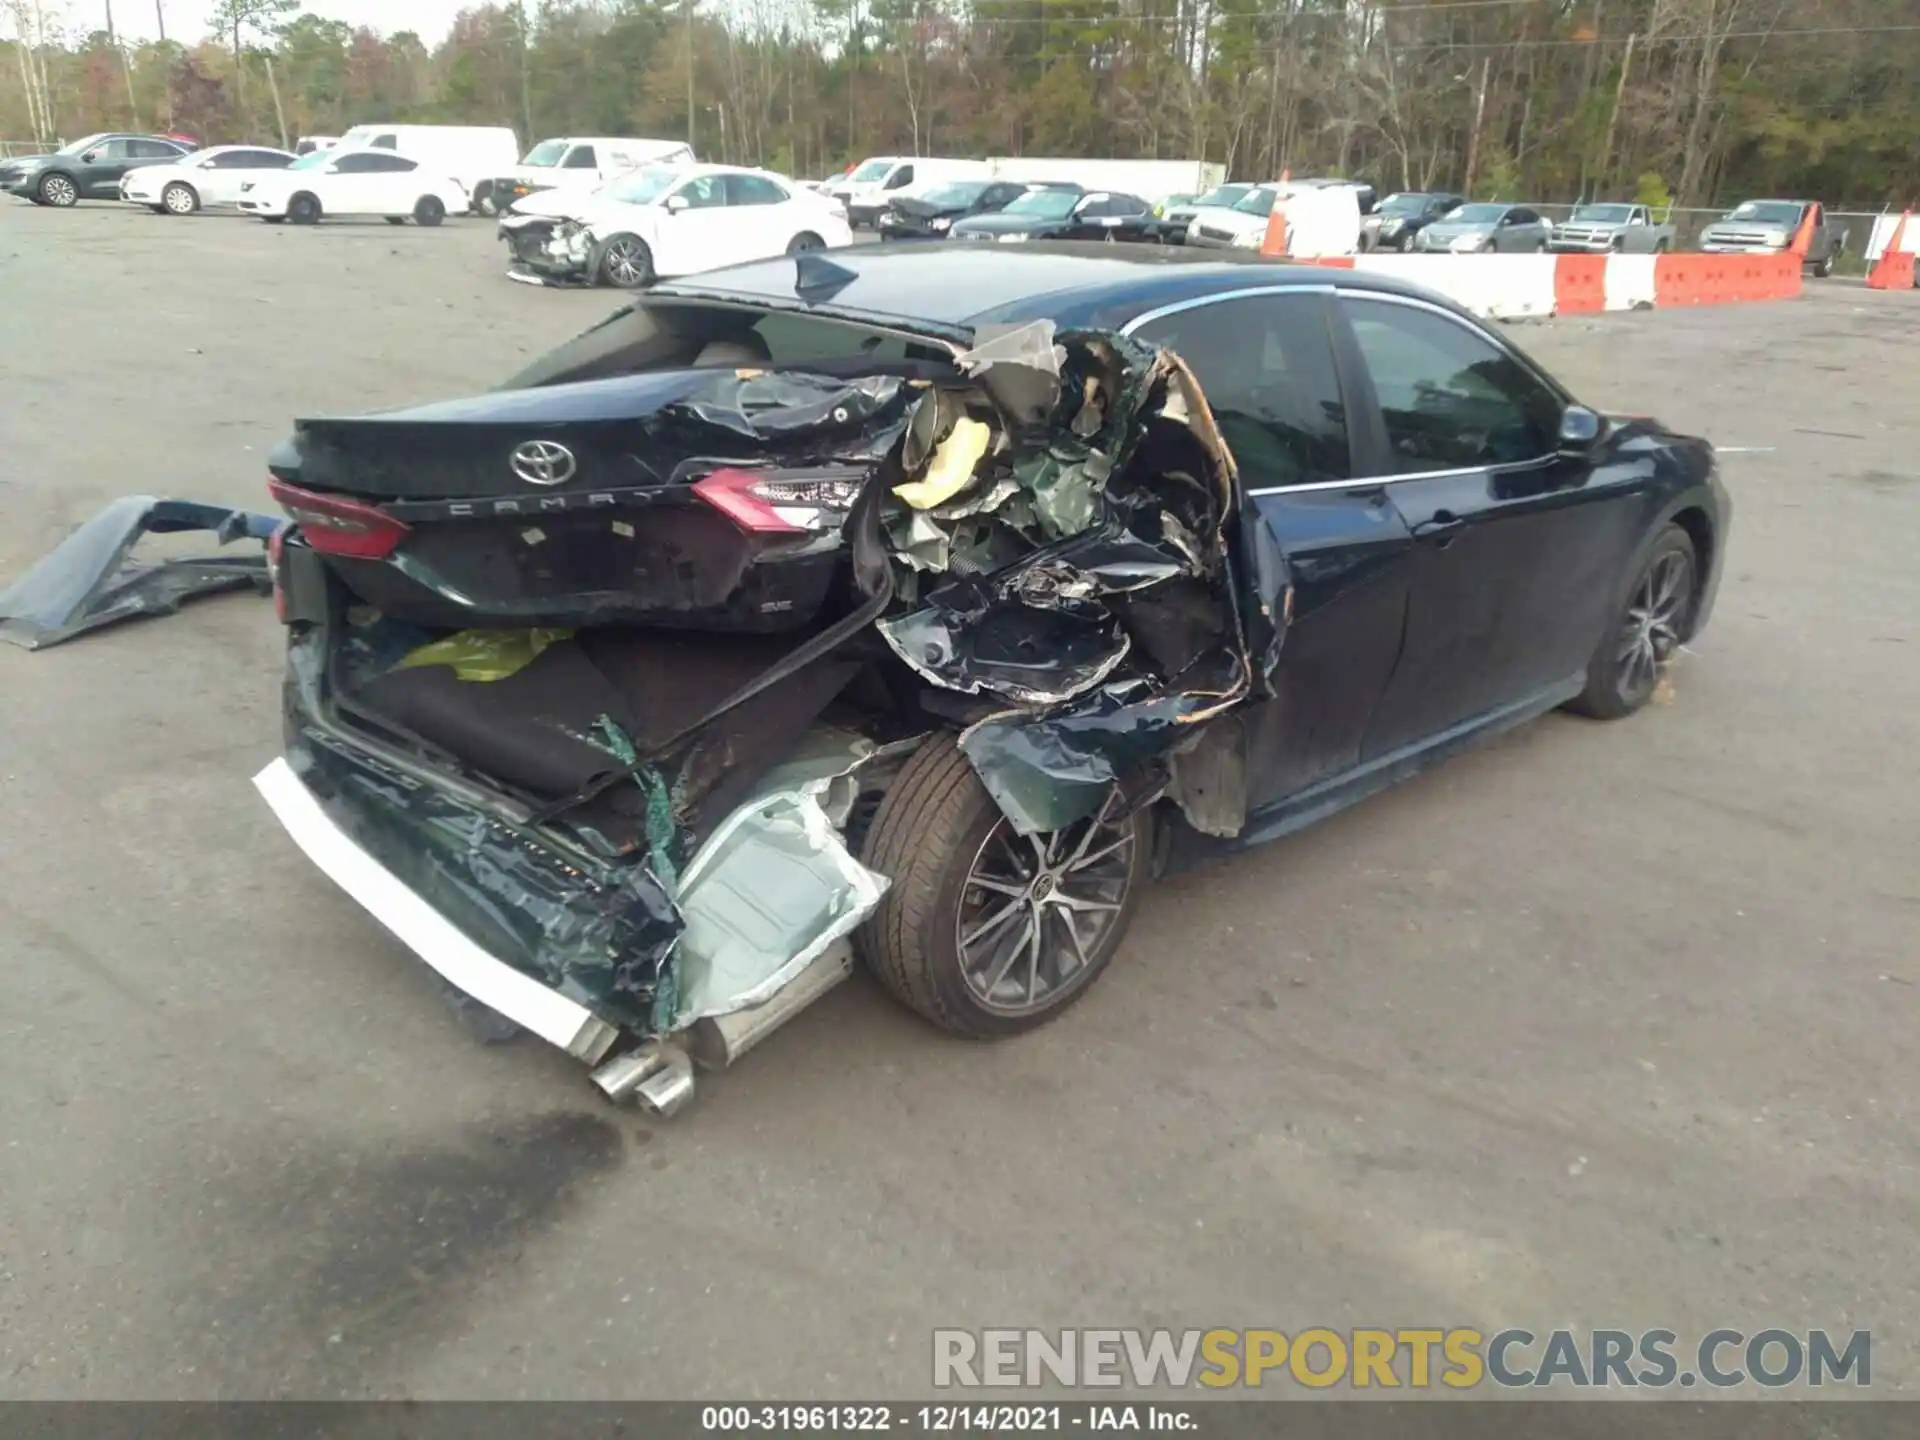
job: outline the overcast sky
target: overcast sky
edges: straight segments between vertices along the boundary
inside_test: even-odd
[[[327,18],[371,27],[383,33],[412,29],[431,47],[444,38],[457,11],[479,0],[304,0],[303,11]],[[165,0],[169,37],[191,41],[205,34],[207,13],[213,8],[211,0]],[[114,0],[115,27],[130,38],[155,38],[156,24],[153,0]],[[78,35],[103,26],[103,0],[73,0],[67,10],[67,28]],[[59,6],[47,5],[49,23]]]

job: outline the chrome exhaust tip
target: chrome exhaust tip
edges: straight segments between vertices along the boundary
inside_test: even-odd
[[[611,1102],[620,1103],[636,1097],[658,1115],[666,1118],[678,1112],[692,1097],[695,1086],[692,1062],[681,1049],[654,1041],[605,1061],[590,1074],[593,1082]]]

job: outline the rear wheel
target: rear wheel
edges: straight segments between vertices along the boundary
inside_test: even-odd
[[[1636,577],[1621,615],[1589,660],[1586,689],[1566,708],[1594,718],[1615,719],[1635,712],[1652,697],[1662,673],[1688,632],[1695,596],[1696,554],[1690,535],[1679,525],[1669,525],[1659,536]]]
[[[645,242],[632,235],[616,235],[605,241],[597,269],[599,279],[617,288],[636,289],[650,283],[654,276],[653,257]]]
[[[67,208],[75,205],[79,197],[77,186],[69,176],[57,172],[43,177],[37,188],[37,196],[44,204],[59,208]]]
[[[200,209],[200,200],[194,188],[182,182],[172,182],[163,189],[161,203],[167,213],[175,215],[189,215]]]
[[[1116,952],[1146,883],[1149,821],[1144,812],[1111,822],[1095,816],[1048,835],[1021,837],[999,810],[953,737],[939,735],[912,755],[883,799],[862,848],[864,862],[892,880],[880,907],[856,935],[863,961],[896,998],[942,1029],[978,1039],[1013,1035],[1045,1023],[1082,996]]]
[[[318,223],[322,216],[322,207],[317,197],[306,191],[290,197],[287,205],[286,218],[296,225],[310,225]]]
[[[447,214],[445,203],[435,196],[428,195],[420,197],[412,213],[416,223],[424,227],[435,227],[441,224]]]

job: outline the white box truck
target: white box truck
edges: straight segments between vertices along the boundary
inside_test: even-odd
[[[1157,205],[1172,195],[1199,195],[1227,181],[1226,166],[1202,161],[1158,160],[1114,160],[1024,157],[993,157],[986,162],[993,177],[1030,182],[1076,182],[1088,189],[1104,189],[1135,195]]]

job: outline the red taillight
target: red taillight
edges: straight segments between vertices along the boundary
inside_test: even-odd
[[[282,525],[269,537],[266,546],[267,568],[273,596],[276,617],[283,625],[287,620],[287,605],[283,579],[283,563],[285,536],[288,527]]]
[[[411,528],[371,504],[310,491],[272,477],[268,483],[268,491],[296,523],[312,548],[326,554],[357,558],[380,559],[390,555]]]
[[[749,531],[780,534],[817,533],[839,527],[865,481],[866,472],[855,467],[830,467],[755,470],[724,468],[712,472],[692,485],[695,495]]]

